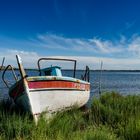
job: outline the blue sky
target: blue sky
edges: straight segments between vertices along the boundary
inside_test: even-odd
[[[33,61],[40,57],[47,57],[49,56],[73,58],[80,61],[79,68],[83,68],[86,64],[90,65],[91,69],[98,69],[100,64],[101,59],[104,63],[104,69],[140,69],[140,15],[139,17],[140,9],[140,0],[0,0],[0,60],[5,55],[7,59],[7,63],[11,63],[15,65],[15,54],[20,54],[24,62],[26,67],[33,66]]]

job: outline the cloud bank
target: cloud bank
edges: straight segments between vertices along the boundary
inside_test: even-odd
[[[78,69],[82,69],[87,65],[88,65],[93,69],[99,69],[100,65],[100,62],[103,61],[104,63],[104,69],[140,69],[140,36],[134,34],[131,38],[127,39],[125,36],[121,36],[120,39],[116,40],[105,40],[100,38],[96,38],[96,37],[88,39],[78,38],[70,38],[60,35],[48,34],[49,33],[41,35],[40,34],[33,38],[32,38],[25,40],[3,39],[3,40],[0,44],[0,58],[2,61],[2,57],[5,56],[7,61],[5,62],[11,64],[16,65],[16,62],[15,55],[18,54],[22,57],[25,67],[37,67],[36,62],[38,58],[43,57],[55,57],[68,58],[75,59],[79,61],[78,65]],[[14,47],[9,47],[11,43]],[[72,68],[69,66],[65,67],[68,68]],[[23,47],[18,47],[21,46]]]

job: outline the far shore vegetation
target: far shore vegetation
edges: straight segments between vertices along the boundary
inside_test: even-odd
[[[104,69],[101,71],[106,72],[140,72],[140,70],[134,70],[136,69],[132,70],[120,70],[122,69],[118,70]],[[36,71],[38,71],[38,68],[25,68],[25,70]],[[95,72],[99,72],[102,70],[98,69],[93,69],[95,70],[90,69],[91,73],[92,71]],[[6,67],[5,66],[1,67],[0,65],[0,70],[4,70]],[[62,70],[69,71],[74,70],[72,69],[64,69]],[[18,70],[20,69],[16,67],[12,67],[15,69],[13,70]],[[85,69],[77,69],[77,71],[82,71]],[[8,68],[8,70],[11,70],[11,68]]]
[[[6,102],[2,102],[0,108],[0,140],[58,140],[140,140],[140,95],[133,95],[123,96],[117,93],[113,92],[111,93],[106,93],[102,94],[99,98],[93,98],[91,106],[88,110],[84,111],[73,107],[73,109],[58,113],[48,120],[44,119],[43,115],[39,119],[37,126],[30,115],[22,112],[16,108],[9,110],[9,106]]]

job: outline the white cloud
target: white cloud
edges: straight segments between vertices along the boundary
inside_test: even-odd
[[[130,69],[128,70],[140,69],[140,59],[136,59],[126,58],[127,59],[113,58],[102,57],[82,56],[51,56],[49,57],[60,58],[66,58],[73,59],[77,60],[77,68],[80,69],[85,69],[86,64],[87,65],[92,69],[99,69],[100,67],[100,62],[103,61],[103,68],[106,69],[119,69],[117,70],[124,69]],[[37,68],[37,60],[41,57],[46,57],[41,55],[40,55],[35,52],[29,52],[17,50],[7,50],[4,52],[4,56],[6,57],[6,65],[11,64],[17,67],[16,60],[16,59],[15,55],[18,54],[21,56],[23,64],[26,68]],[[61,65],[65,68],[71,69],[73,68],[71,64],[61,63]],[[0,60],[2,60],[3,54],[1,51],[0,54]]]
[[[115,58],[99,57],[91,57],[75,56],[69,56],[70,59],[74,59],[77,60],[78,63],[77,64],[78,68],[83,69],[84,69],[87,64],[90,68],[95,70],[96,69],[100,69],[100,64],[102,60],[103,62],[103,69],[119,70],[123,70],[121,69],[128,70],[133,70],[138,69],[136,70],[140,69],[140,59],[123,58]],[[57,57],[64,58],[68,58],[65,56],[55,56]]]
[[[122,46],[120,47],[121,44],[117,44],[117,47],[115,43],[114,45],[113,42],[106,40],[107,41],[103,41],[99,39],[94,38],[94,39],[91,40],[91,41],[94,45],[95,47],[96,45],[96,48],[98,51],[99,52],[107,54],[105,53],[109,54],[107,53],[117,53],[122,52],[122,51],[124,48]]]
[[[108,40],[104,40],[97,38],[90,39],[74,38],[68,38],[63,36],[51,34],[46,34],[44,35],[38,35],[37,38],[32,40],[32,43],[40,46],[41,47],[48,49],[53,49],[57,50],[58,49],[64,51],[72,51],[76,53],[77,52],[85,52],[85,54],[91,53],[100,55],[105,54],[107,55],[111,53],[117,54],[115,53],[123,53],[121,52],[125,51],[125,46],[124,46],[126,42],[123,41],[125,41],[125,37],[121,38],[119,41],[115,42]]]
[[[51,57],[70,58],[75,59],[79,61],[78,66],[79,69],[83,68],[87,65],[88,65],[93,69],[99,69],[101,60],[104,62],[104,69],[140,69],[140,36],[136,35],[134,35],[129,39],[128,40],[125,36],[121,36],[120,39],[115,41],[99,39],[99,38],[86,39],[76,38],[69,38],[62,36],[51,34],[47,34],[43,35],[38,35],[36,36],[38,37],[27,40],[18,40],[18,41],[10,39],[7,46],[6,43],[6,38],[1,45],[0,41],[0,46],[2,46],[0,49],[0,61],[4,55],[6,58],[6,64],[11,64],[17,67],[16,63],[16,59],[15,55],[18,54],[20,55],[23,61],[24,66],[27,67],[37,67],[37,62],[38,58],[42,57],[51,56]],[[23,46],[19,50],[18,47],[12,48],[13,47],[9,48],[10,44],[19,46]],[[71,65],[67,65],[66,68],[71,68]],[[62,51],[61,55],[56,51]],[[46,50],[47,54],[41,52],[45,52]],[[30,51],[32,50],[36,49],[35,50],[37,51]],[[50,53],[51,51],[51,55],[47,55]],[[26,45],[26,50],[25,47],[25,43]],[[4,46],[6,45],[6,49]]]
[[[34,42],[45,48],[54,49],[66,50],[70,51],[68,50],[79,51],[85,51],[85,48],[87,52],[92,51],[94,51],[95,53],[96,49],[96,47],[95,49],[93,45],[95,45],[91,43],[90,40],[86,39],[88,40],[76,38],[68,38],[61,36],[59,36],[51,34],[47,34],[45,35],[38,35],[36,40],[33,40],[33,42]]]
[[[136,36],[136,37],[132,39],[132,40],[128,46],[128,49],[131,53],[132,51],[132,54],[136,57],[140,57],[140,36]]]
[[[20,55],[23,61],[23,63],[25,66],[26,67],[36,67],[35,63],[33,62],[36,62],[40,56],[35,52],[30,52],[18,50],[4,49],[6,50],[1,51],[0,54],[0,58],[1,62],[4,56],[5,58],[5,65],[11,64],[12,65],[16,67],[17,67],[16,59],[16,55]]]

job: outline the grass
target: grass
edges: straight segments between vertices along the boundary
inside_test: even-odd
[[[36,125],[29,114],[22,113],[18,110],[9,111],[8,107],[6,103],[2,103],[0,107],[0,140],[29,140],[66,140],[64,139],[71,140],[136,140],[140,139],[140,96],[123,96],[117,93],[111,92],[113,93],[107,93],[103,94],[100,98],[94,98],[92,102],[91,108],[86,112],[78,109],[75,107],[71,110],[57,113],[54,117],[49,120],[45,120],[42,116],[38,122],[38,125]]]

